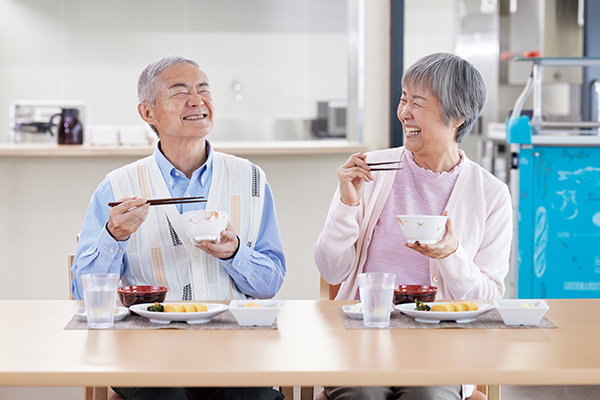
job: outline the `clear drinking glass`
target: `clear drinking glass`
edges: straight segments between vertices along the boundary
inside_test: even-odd
[[[119,278],[119,274],[101,273],[94,273],[92,274],[85,274],[81,276],[84,293],[84,299],[86,310],[88,327],[95,329],[105,329],[114,326],[114,319]]]
[[[363,307],[363,322],[365,327],[376,327],[380,328],[389,326],[391,306],[393,300],[393,296],[395,283],[395,275],[388,273],[364,273],[358,275],[359,291],[361,300]]]

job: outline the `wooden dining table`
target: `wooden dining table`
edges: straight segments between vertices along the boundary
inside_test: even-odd
[[[502,384],[519,385],[581,385],[600,384],[600,300],[546,300],[550,307],[546,316],[557,328],[452,329],[345,329],[338,309],[349,302],[333,301],[285,300],[277,318],[277,330],[190,330],[168,329],[144,330],[64,330],[82,303],[78,301],[0,301],[0,386],[241,386],[390,385]]]

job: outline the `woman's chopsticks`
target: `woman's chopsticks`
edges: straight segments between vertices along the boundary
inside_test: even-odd
[[[163,205],[178,204],[182,204],[202,202],[208,201],[202,196],[198,197],[193,197],[173,198],[155,199],[151,199],[147,200],[147,204],[152,205]],[[107,206],[112,207],[119,205],[123,202],[118,201],[116,202],[109,202]]]
[[[368,166],[374,166],[401,163],[402,161],[400,160],[398,161],[391,161],[379,162],[367,163]],[[371,168],[370,171],[387,171],[400,170],[404,168],[400,167],[392,167],[390,168]]]

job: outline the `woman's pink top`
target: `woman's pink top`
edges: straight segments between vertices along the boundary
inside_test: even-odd
[[[436,173],[420,167],[415,163],[413,154],[409,151],[403,151],[402,156],[401,170],[396,171],[395,179],[389,196],[374,229],[372,239],[368,249],[368,254],[364,267],[364,272],[387,272],[396,274],[396,285],[405,284],[414,284],[431,285],[429,257],[405,247],[407,241],[402,233],[396,215],[442,215],[445,210],[462,166],[463,154],[460,150],[461,161],[449,172]],[[381,174],[391,172],[372,172]],[[359,299],[358,292],[355,299]]]

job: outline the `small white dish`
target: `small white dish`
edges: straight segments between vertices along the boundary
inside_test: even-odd
[[[406,303],[404,304],[399,304],[394,307],[403,313],[412,317],[418,322],[431,323],[438,323],[441,321],[454,321],[458,323],[464,323],[473,322],[478,317],[494,309],[494,305],[483,303],[476,303],[479,309],[475,311],[436,312],[432,311],[425,311],[415,310],[415,303]],[[450,302],[438,303],[428,302],[424,304],[431,306],[434,304],[444,304]]]
[[[531,326],[538,325],[542,318],[549,308],[549,307],[545,300],[535,299],[504,299],[500,300],[494,300],[494,305],[506,325],[522,325]]]
[[[363,319],[363,312],[361,311],[353,311],[354,306],[356,305],[347,304],[349,305],[343,305],[342,308],[343,312],[350,318],[357,319]]]
[[[240,326],[271,326],[282,306],[282,300],[232,300],[229,304],[229,309],[232,314]],[[249,303],[256,303],[259,307],[245,307]]]
[[[208,310],[204,312],[160,312],[148,311],[146,308],[154,303],[134,304],[129,309],[139,315],[149,319],[151,322],[159,324],[168,324],[171,322],[185,322],[189,324],[197,324],[209,322],[211,318],[227,310],[228,309],[227,305],[222,304],[204,303],[207,307]],[[183,304],[185,303],[169,302],[165,302],[161,304]]]
[[[115,313],[114,320],[115,321],[120,321],[126,317],[129,313],[129,309],[125,307],[117,307],[119,313]],[[83,308],[81,308],[76,312],[76,316],[77,316],[82,319],[87,321],[86,307]]]
[[[363,314],[362,307],[358,307],[356,306],[361,303],[360,302],[355,304],[350,304],[342,306],[342,310],[349,318],[358,319],[363,319]],[[393,304],[390,308],[391,313],[394,309]],[[355,310],[358,308],[360,308],[360,311]]]

